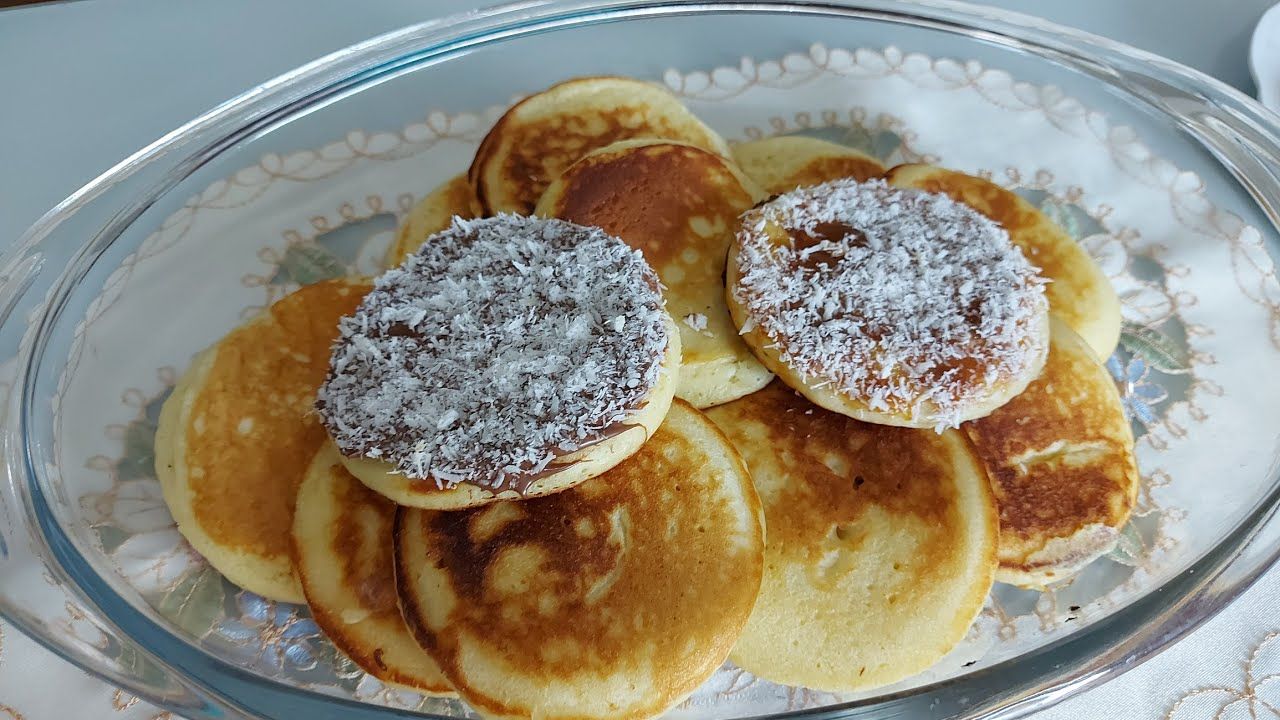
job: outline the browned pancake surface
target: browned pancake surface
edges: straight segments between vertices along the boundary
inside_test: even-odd
[[[213,541],[224,547],[238,547],[256,555],[288,557],[290,549],[289,533],[296,490],[311,459],[326,437],[313,408],[316,393],[328,370],[330,347],[338,335],[338,319],[353,312],[370,286],[348,280],[333,280],[306,286],[271,305],[268,318],[232,332],[217,346],[215,359],[189,413],[185,459],[194,495],[192,505],[196,521]]]
[[[435,664],[416,643],[401,617],[395,582],[393,534],[396,505],[362,484],[344,468],[334,447],[327,443],[317,454],[300,489],[293,533],[295,563],[313,616],[330,640],[362,668],[381,680],[437,695],[452,691]]]
[[[566,176],[566,184],[556,208],[558,217],[582,224],[599,226],[641,250],[654,269],[671,268],[687,249],[709,258],[727,252],[737,215],[754,204],[753,196],[739,181],[722,158],[692,146],[663,143],[637,147],[584,162]],[[685,268],[680,284],[718,283],[724,265],[710,262]],[[704,224],[726,228],[723,233],[709,233],[698,246],[687,242],[688,228]]]
[[[763,543],[758,501],[739,459],[710,422],[686,404],[677,401],[663,426],[636,454],[603,475],[557,495],[454,512],[402,509],[397,532],[397,558],[404,611],[425,647],[468,702],[487,715],[505,717],[645,717],[659,712],[690,692],[724,660],[750,610],[760,583]]]
[[[663,281],[668,308],[681,332],[682,366],[678,396],[704,408],[760,388],[770,377],[739,338],[725,305],[723,283],[726,255],[737,226],[737,217],[754,204],[760,192],[727,161],[713,153],[685,144],[637,141],[607,147],[574,164],[548,191],[538,208],[540,212],[581,224],[598,226],[641,251]],[[687,324],[690,317],[705,318],[705,328],[699,330]]]
[[[1050,352],[1042,375],[1021,394],[985,418],[971,421],[963,426],[985,464],[999,503],[1001,580],[1032,585],[1064,577],[1113,546],[1119,531],[1132,512],[1138,486],[1132,435],[1116,389],[1106,369],[1093,356],[1087,345],[1060,320],[1054,319]]]
[[[745,457],[765,509],[767,534],[766,571],[760,597],[732,659],[750,672],[775,681],[829,690],[852,690],[891,683],[927,668],[962,638],[984,602],[995,566],[996,515],[985,477],[964,437],[955,431],[936,432],[865,423],[817,407],[777,380],[762,390],[707,412]]]
[[[854,526],[871,507],[943,530],[926,539],[918,548],[921,567],[926,574],[948,563],[958,550],[947,539],[947,532],[955,529],[959,521],[949,463],[942,460],[933,443],[924,441],[917,430],[865,423],[817,407],[777,380],[764,389],[711,414],[713,418],[738,412],[758,419],[775,418],[763,436],[740,437],[744,441],[767,443],[788,467],[789,483],[759,487],[765,504],[770,548],[782,556],[815,561],[833,539],[856,545],[869,539],[865,537],[837,537],[841,525]],[[739,439],[733,429],[730,436]]]
[[[336,462],[329,467],[330,479],[334,484],[337,501],[346,509],[331,526],[334,555],[340,559],[341,571],[363,607],[368,608],[375,618],[388,620],[400,620],[394,582],[394,568],[391,535],[396,505],[358,482],[346,482],[354,479]],[[377,536],[386,537],[387,543],[370,543],[370,539]]]
[[[851,178],[862,181],[880,177],[886,169],[876,158],[844,145],[801,135],[783,135],[738,144],[732,147],[733,158],[745,174],[758,184],[770,195],[776,195],[842,178]]]
[[[795,187],[800,187],[820,184],[831,180],[850,177],[863,182],[880,176],[884,171],[884,165],[872,159],[849,156],[843,157],[821,157],[813,159],[796,170],[791,177]]]
[[[531,213],[543,191],[565,168],[589,152],[623,139],[652,138],[680,140],[716,150],[723,148],[723,141],[689,114],[669,93],[633,79],[601,77],[566,81],[522,101],[503,116],[482,143],[468,175],[486,212]]]

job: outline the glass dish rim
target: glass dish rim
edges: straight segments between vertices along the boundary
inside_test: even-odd
[[[586,27],[605,22],[651,17],[729,13],[774,14],[787,13],[907,22],[998,45],[1029,49],[1043,59],[1096,75],[1113,76],[1120,70],[1191,93],[1208,107],[1224,110],[1255,151],[1274,161],[1280,154],[1273,116],[1250,98],[1199,72],[1127,46],[1020,14],[948,0],[735,1],[731,0],[535,0],[462,13],[403,28],[332,53],[244,93],[163,136],[92,181],[51,210],[0,257],[0,323],[12,322],[13,306],[39,270],[38,245],[62,223],[114,185],[173,152],[195,148],[80,247],[55,284],[19,353],[18,424],[4,432],[15,434],[21,458],[5,457],[8,464],[18,463],[27,523],[39,530],[40,553],[78,598],[102,615],[107,626],[132,640],[103,610],[101,601],[88,595],[85,584],[105,583],[75,563],[84,561],[54,519],[36,477],[26,425],[36,400],[33,381],[47,328],[99,252],[116,239],[149,202],[162,195],[232,143],[271,129],[300,111],[309,112],[368,85],[468,49],[552,29]],[[1271,489],[1224,539],[1180,574],[1132,604],[1081,631],[976,672],[886,696],[781,714],[777,717],[836,717],[941,693],[982,687],[976,681],[1069,647],[1077,648],[1076,660],[1092,654],[1115,659],[1084,662],[1061,676],[1030,673],[1008,697],[998,697],[976,711],[1014,717],[1057,701],[1139,664],[1217,613],[1280,555],[1280,545],[1273,547],[1240,580],[1218,591],[1212,601],[1183,612],[1235,561],[1274,512],[1280,496],[1280,478],[1273,475]],[[395,712],[265,679],[207,655],[206,660],[249,683],[275,685],[283,695],[315,695],[339,706],[387,717]],[[0,615],[56,653],[83,667],[56,639],[0,604]],[[1123,91],[1172,115],[1164,103],[1151,101],[1151,90],[1103,77]],[[1276,190],[1245,184],[1275,223]],[[203,684],[188,672],[161,661],[183,684]],[[107,586],[95,591],[113,605],[129,603]],[[1096,645],[1087,644],[1116,626],[1130,630]],[[234,707],[238,699],[213,689],[215,697]],[[1240,181],[1238,165],[1217,156]],[[1196,127],[1181,121],[1198,139],[1211,145]],[[146,697],[146,690],[126,685],[126,689]],[[1148,622],[1125,625],[1130,615]],[[153,631],[172,635],[168,629],[156,624]],[[170,637],[197,653],[182,637]],[[1142,64],[1138,71],[1117,66]],[[1096,652],[1078,652],[1082,643]],[[192,140],[215,139],[202,146]],[[995,27],[977,27],[976,20]]]

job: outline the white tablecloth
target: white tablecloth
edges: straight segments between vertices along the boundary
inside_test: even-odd
[[[202,6],[170,0],[130,0],[116,3],[71,3],[0,13],[0,242],[10,241],[45,210],[105,167],[172,127],[243,88],[338,47],[399,25],[476,4],[465,0],[437,0],[428,6],[414,0],[350,3],[327,0],[225,1]],[[1035,716],[1045,720],[1115,717],[1237,720],[1280,717],[1280,571],[1274,569],[1227,610],[1163,654],[1114,681]],[[1092,0],[1044,5],[1023,0],[1001,0],[994,4],[1035,12],[1171,56],[1252,92],[1245,65],[1248,32],[1271,0],[1235,0],[1228,4],[1180,0]],[[169,719],[170,715],[73,668],[0,621],[0,720],[55,720],[87,718]],[[76,153],[58,152],[72,133],[95,140],[76,142]],[[35,175],[15,168],[40,168]]]

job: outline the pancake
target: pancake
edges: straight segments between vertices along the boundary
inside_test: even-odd
[[[339,318],[353,311],[371,286],[364,280],[337,279],[306,286],[280,299],[261,315],[238,328],[196,358],[163,407],[156,436],[156,470],[166,502],[182,534],[199,553],[234,584],[275,601],[302,602],[304,598],[291,561],[290,533],[297,489],[316,450],[325,442],[325,433],[311,407],[328,366],[329,348],[337,336]]]
[[[1097,357],[1105,359],[1114,352],[1120,335],[1121,317],[1118,296],[1109,281],[1084,248],[1031,204],[1014,193],[986,180],[961,173],[927,165],[899,165],[886,173],[886,179],[893,185],[944,193],[990,217],[1006,229],[1012,240],[1051,283],[1045,288],[1051,312],[1062,319],[1092,347]]]
[[[938,433],[870,424],[823,410],[776,381],[763,390],[707,412],[743,455],[762,500],[768,529],[764,579],[756,606],[730,659],[749,672],[776,682],[832,692],[862,690],[895,682],[928,668],[962,639],[982,608],[996,569],[997,510],[985,473],[963,434],[953,429]]]
[[[399,609],[395,584],[393,532],[396,505],[363,485],[346,471],[335,448],[326,442],[317,453],[299,487],[292,536],[295,564],[311,613],[329,640],[365,671],[384,682],[434,695],[453,692],[434,662],[419,647],[405,625]]]
[[[558,220],[505,215],[479,220],[457,220],[396,268],[382,275],[351,317],[343,319],[327,375],[315,405],[348,470],[365,484],[401,505],[454,510],[505,498],[532,497],[558,492],[604,472],[636,451],[664,418],[676,387],[680,353],[679,334],[665,309],[658,278],[638,252],[602,230]]]
[[[864,182],[885,173],[885,167],[875,158],[849,147],[814,138],[799,136],[778,136],[732,146],[733,159],[745,174],[771,195],[775,195],[841,178],[853,178]]]
[[[715,426],[690,406],[677,400],[659,431],[634,456],[599,478],[549,497],[451,513],[402,508],[396,522],[397,578],[406,621],[462,697],[484,717],[591,720],[655,717],[682,700],[717,670],[729,652],[750,612],[760,585],[764,539],[759,500],[741,460]]]
[[[455,177],[433,190],[414,207],[397,229],[395,239],[388,251],[385,264],[388,269],[400,265],[408,255],[417,250],[428,237],[449,227],[455,216],[469,219],[481,216],[481,209],[468,180],[464,174]]]
[[[676,395],[698,407],[708,407],[755,391],[772,377],[740,340],[725,305],[723,289],[724,260],[740,214],[761,199],[763,193],[727,160],[692,146],[661,141],[632,140],[597,150],[573,165],[550,186],[537,207],[538,214],[601,227],[642,251],[664,284],[667,307],[679,327],[683,351],[681,375]]]
[[[986,467],[999,505],[1001,529],[997,581],[1035,589],[1070,576],[1113,548],[1134,507],[1140,481],[1133,452],[1134,440],[1116,386],[1089,346],[1061,320],[1054,317],[1050,353],[1042,374],[1021,394],[989,416],[963,425]]]
[[[559,83],[516,104],[495,125],[480,145],[468,175],[486,214],[501,212],[530,213],[547,186],[568,166],[593,150],[621,140],[636,138],[666,139],[687,142],[728,158],[730,150],[723,140],[684,107],[674,96],[656,84],[620,77],[586,77]]]
[[[962,421],[986,415],[1023,390],[1042,368],[1048,345],[1048,316],[1042,279],[998,224],[942,194],[894,188],[879,180],[842,179],[785,193],[744,214],[728,257],[726,297],[734,323],[755,355],[787,384],[826,409],[869,422],[920,428],[957,427]]]

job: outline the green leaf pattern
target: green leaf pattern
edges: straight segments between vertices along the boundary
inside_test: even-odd
[[[883,129],[872,130],[858,125],[850,126],[833,125],[799,130],[788,134],[797,136],[814,138],[849,147],[881,160],[888,160],[903,144],[902,138],[897,133]]]
[[[1146,545],[1141,533],[1134,523],[1130,522],[1123,527],[1116,545],[1108,554],[1108,558],[1118,563],[1132,567],[1140,567],[1146,554]]]
[[[306,285],[357,273],[357,266],[362,251],[371,238],[379,233],[394,231],[397,221],[393,214],[385,212],[348,222],[320,233],[312,240],[291,243],[287,246],[274,275],[270,278],[269,283],[276,286]]]
[[[1184,374],[1190,371],[1189,362],[1186,351],[1182,348],[1178,347],[1170,337],[1154,329],[1133,322],[1125,322],[1122,327],[1120,342],[1122,348],[1145,361],[1148,366],[1167,374]]]
[[[344,276],[346,272],[345,265],[329,250],[313,243],[300,243],[288,246],[275,276],[271,279],[272,284],[286,284],[307,285]]]
[[[223,577],[212,566],[204,565],[180,579],[172,589],[161,597],[156,605],[156,610],[163,616],[173,621],[181,628],[200,638],[222,617],[225,592]]]

